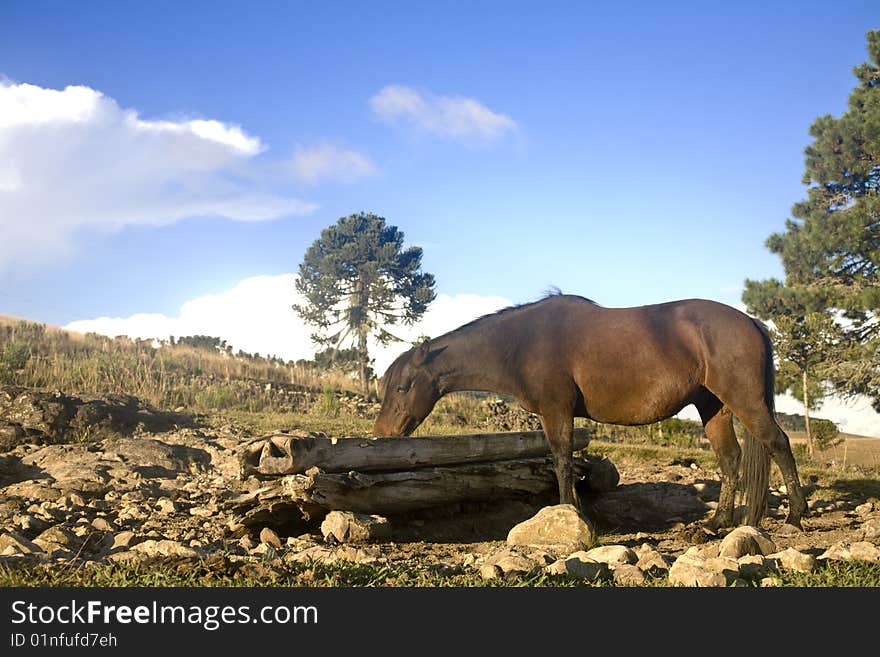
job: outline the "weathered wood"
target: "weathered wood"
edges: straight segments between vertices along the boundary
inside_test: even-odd
[[[328,473],[355,471],[362,473],[366,472],[410,470],[417,468],[542,457],[549,454],[549,446],[542,430],[511,432],[411,437],[346,438],[329,438],[321,434],[274,434],[261,437],[246,445],[240,456],[242,473],[275,476],[304,473],[314,466]],[[582,427],[574,430],[573,442],[575,451],[585,448],[589,441],[587,430]]]
[[[307,475],[299,474],[285,476],[258,490],[234,501],[245,516],[253,516],[255,508],[291,504],[311,509],[343,510],[374,514],[393,514],[465,501],[481,501],[507,499],[529,499],[557,491],[557,482],[551,459],[544,457],[445,466],[404,471],[366,473],[354,471],[339,473],[313,472]],[[575,458],[575,475],[583,478],[589,470],[589,462]]]

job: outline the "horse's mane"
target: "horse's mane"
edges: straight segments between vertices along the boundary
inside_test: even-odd
[[[553,298],[564,296],[576,298],[593,305],[598,306],[596,302],[588,298],[578,295],[571,295],[563,294],[559,288],[555,286],[547,289],[541,298],[535,301],[512,305],[484,315],[479,317],[448,332],[433,339],[438,339],[466,329],[472,328],[477,325],[502,315],[506,315],[519,310],[544,303]]]

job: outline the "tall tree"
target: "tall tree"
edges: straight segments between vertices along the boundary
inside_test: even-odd
[[[841,393],[864,394],[873,398],[875,408],[880,409],[880,29],[867,32],[868,61],[854,68],[858,83],[849,96],[848,109],[838,119],[828,115],[817,118],[809,130],[814,141],[805,150],[804,184],[808,186],[806,199],[795,204],[784,232],[772,234],[765,243],[770,250],[780,256],[786,273],[785,286],[797,294],[809,294],[823,298],[824,311],[842,313],[841,325],[846,357],[837,359],[826,368],[827,377]],[[761,284],[747,281],[746,294],[750,285]]]
[[[787,287],[775,278],[763,281],[746,281],[743,299],[749,312],[773,323],[771,334],[778,363],[775,381],[777,393],[789,392],[803,403],[805,428],[809,456],[814,454],[813,429],[810,418],[810,410],[816,408],[826,395],[825,379],[828,366],[838,355],[838,347],[841,337],[841,329],[826,310],[827,294],[813,289]]]
[[[309,247],[300,266],[295,288],[305,298],[305,303],[292,306],[303,320],[318,329],[311,337],[317,344],[338,349],[349,340],[357,351],[358,372],[362,390],[366,394],[369,388],[369,368],[368,337],[372,335],[381,345],[399,339],[385,328],[399,323],[412,324],[422,316],[435,296],[433,275],[421,271],[422,248],[416,247],[403,248],[404,235],[396,226],[386,225],[386,218],[363,212],[338,219],[337,223],[324,229],[320,237]]]

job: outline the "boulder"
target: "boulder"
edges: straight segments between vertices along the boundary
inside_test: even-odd
[[[531,518],[514,526],[507,535],[508,545],[524,545],[569,552],[591,547],[596,542],[596,532],[585,517],[571,504],[562,504],[543,508]]]
[[[630,548],[620,545],[611,545],[594,548],[586,552],[586,556],[594,561],[606,563],[612,566],[619,564],[636,564],[638,560],[638,555]]]
[[[341,543],[358,543],[390,538],[392,527],[387,518],[377,515],[371,515],[342,511],[331,511],[324,519],[320,528],[325,540],[334,540]]]
[[[776,546],[767,533],[755,527],[749,526],[741,526],[730,532],[721,542],[718,555],[737,559],[746,555],[766,555],[776,552]]]
[[[808,573],[814,571],[817,567],[817,560],[813,555],[801,552],[791,547],[785,550],[769,555],[769,559],[773,560],[782,568],[799,572]]]

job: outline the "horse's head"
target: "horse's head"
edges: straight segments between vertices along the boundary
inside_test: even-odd
[[[416,429],[432,410],[442,394],[435,374],[431,372],[431,361],[445,348],[431,349],[430,341],[426,340],[420,345],[404,353],[393,362],[384,375],[384,396],[382,406],[373,428],[373,436],[408,436]]]

